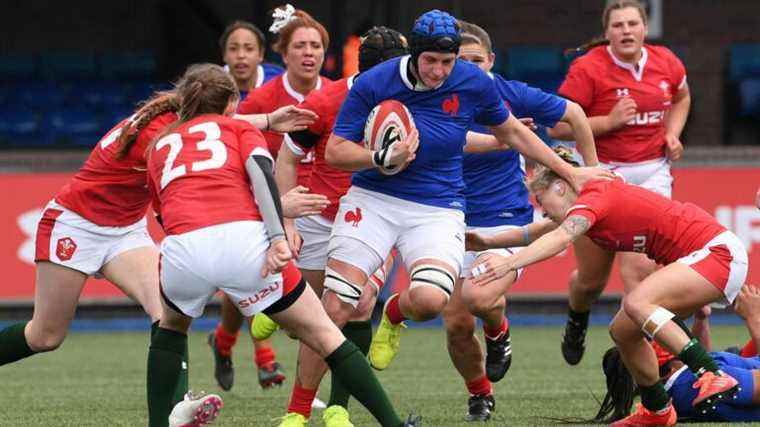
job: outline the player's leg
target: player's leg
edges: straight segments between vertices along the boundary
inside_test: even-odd
[[[519,272],[510,272],[508,275],[485,286],[475,286],[466,278],[462,288],[462,297],[469,312],[482,319],[487,352],[486,361],[486,372],[490,381],[496,382],[502,379],[511,365],[511,342],[507,317],[505,313],[506,303],[506,294],[517,279]],[[485,252],[479,256],[478,260],[493,258],[504,258],[504,255],[498,252]]]
[[[59,347],[66,335],[70,323],[74,316],[78,301],[87,276],[81,272],[49,262],[37,261],[34,306],[32,321],[11,325],[0,331],[0,366],[14,362],[40,352],[52,351]]]
[[[465,417],[466,421],[487,421],[495,407],[495,402],[491,383],[486,375],[483,352],[480,343],[475,335],[476,319],[467,309],[462,299],[462,279],[459,279],[455,287],[450,300],[442,314],[447,336],[447,346],[450,357],[455,367],[464,381],[469,393],[468,406],[468,411]]]
[[[232,349],[236,343],[239,335],[239,331],[244,321],[243,317],[226,294],[223,294],[221,301],[221,320],[214,331],[209,334],[208,338],[208,342],[214,357],[215,364],[214,375],[218,384],[223,390],[227,391],[231,389],[234,383],[234,369],[231,357]]]
[[[561,346],[563,357],[568,364],[574,365],[579,363],[583,356],[585,349],[585,338],[589,320],[591,307],[601,294],[608,280],[615,254],[601,248],[584,236],[574,242],[575,257],[577,261],[577,269],[571,274],[569,286],[568,316]]]
[[[618,255],[621,277],[624,287],[624,293],[627,294],[637,287],[645,278],[655,271],[657,267],[655,262],[647,257],[645,254],[629,252],[623,252]]]

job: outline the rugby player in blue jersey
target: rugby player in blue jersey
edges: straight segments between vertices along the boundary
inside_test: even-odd
[[[499,381],[506,374],[511,362],[511,347],[508,321],[505,315],[506,298],[505,294],[518,277],[514,272],[486,286],[474,286],[460,274],[450,301],[443,312],[447,335],[449,353],[455,366],[463,378],[470,395],[466,421],[484,421],[489,419],[495,406],[491,382]],[[525,165],[523,157],[515,149],[464,155],[464,195],[466,200],[465,221],[468,231],[475,231],[483,235],[493,235],[505,230],[521,228],[526,231],[533,218],[534,213],[524,181]],[[591,128],[584,112],[577,104],[517,81],[509,81],[497,74],[490,74],[495,58],[488,33],[477,25],[459,20],[462,36],[459,58],[474,63],[492,78],[500,96],[510,113],[528,125],[537,124],[553,128],[559,121],[569,123],[586,166],[596,166],[597,160]],[[521,248],[508,248],[466,252],[463,272],[469,271],[478,257],[507,257]],[[483,352],[475,335],[476,316],[482,319],[487,352],[484,365]],[[486,127],[476,124],[470,130],[483,134],[488,133]]]

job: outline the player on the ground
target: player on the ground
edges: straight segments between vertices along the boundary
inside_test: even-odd
[[[468,128],[474,120],[488,126],[501,144],[510,144],[522,153],[554,168],[579,186],[592,177],[609,176],[609,172],[590,168],[576,171],[560,159],[527,128],[508,113],[497,93],[493,81],[475,65],[455,59],[461,42],[457,20],[445,12],[432,10],[417,18],[409,38],[410,55],[392,59],[374,67],[354,82],[342,106],[324,154],[329,165],[354,172],[350,191],[342,198],[328,247],[323,303],[337,325],[343,326],[357,307],[366,281],[383,263],[394,245],[411,273],[410,291],[392,296],[386,305],[383,319],[370,347],[369,358],[375,368],[385,369],[397,352],[403,319],[426,320],[438,316],[449,299],[464,256],[464,206],[462,170],[462,155]],[[373,152],[361,145],[367,116],[378,103],[392,98],[404,104],[412,114],[416,126],[405,139]],[[301,401],[306,401],[316,390],[326,368],[309,348],[301,346],[298,375],[302,388]],[[390,176],[378,171],[396,165],[407,168]]]
[[[167,235],[161,246],[160,274],[162,311],[159,327],[152,337],[148,360],[147,382],[150,426],[168,426],[172,396],[181,368],[183,351],[192,319],[201,316],[207,303],[219,289],[228,295],[247,317],[263,310],[295,334],[326,361],[349,391],[368,408],[383,426],[419,425],[418,418],[405,423],[400,420],[360,351],[344,337],[326,315],[319,301],[290,260],[292,256],[285,238],[278,192],[272,173],[274,161],[268,151],[266,141],[260,132],[248,124],[230,117],[236,110],[239,94],[233,80],[221,67],[211,64],[200,64],[189,67],[177,89],[180,97],[179,121],[167,129],[149,149],[148,184]],[[209,399],[207,407],[200,407],[196,413],[196,424],[202,424],[206,415],[213,415],[221,402]]]
[[[309,151],[314,153],[314,164],[308,185],[313,193],[325,195],[331,203],[316,215],[302,217],[295,220],[297,227],[293,225],[293,220],[285,219],[285,227],[289,239],[298,256],[296,262],[304,277],[318,295],[322,295],[328,243],[333,224],[336,219],[340,198],[345,195],[351,184],[351,173],[328,165],[325,159],[325,150],[339,110],[351,87],[361,74],[355,75],[327,84],[321,89],[310,93],[298,108],[314,111],[320,118],[305,131],[288,133],[289,139],[279,153],[275,176],[280,189],[285,192],[297,186],[297,166]],[[406,39],[397,31],[383,27],[375,27],[362,36],[358,59],[360,73],[384,61],[407,53]],[[368,351],[372,335],[370,318],[376,297],[385,280],[385,273],[389,268],[387,261],[378,271],[374,272],[367,284],[365,293],[357,311],[342,329],[345,336],[360,348],[365,355]],[[347,410],[348,398],[347,390],[333,377],[328,405],[322,416],[326,427],[342,427],[351,426]],[[287,417],[310,417],[311,403],[298,401],[300,382],[296,379]],[[257,315],[252,330],[255,335],[259,330],[267,328],[271,334],[271,327],[263,326],[266,316]]]
[[[740,389],[735,399],[718,403],[714,412],[703,414],[696,410],[690,405],[698,392],[693,386],[697,379],[682,362],[668,353],[658,357],[661,378],[677,412],[679,420],[697,422],[745,422],[760,421],[760,359],[756,356],[743,356],[725,352],[711,352],[719,368],[738,380]],[[630,411],[636,391],[636,387],[630,374],[623,364],[617,349],[613,348],[606,352],[603,361],[603,370],[606,377],[607,393],[598,412],[593,421],[609,423],[625,417]],[[756,335],[757,326],[760,321],[760,289],[750,285],[745,285],[734,302],[734,309],[745,321],[751,335]]]
[[[491,382],[499,381],[506,374],[511,362],[511,347],[508,321],[505,315],[506,292],[517,279],[518,273],[513,273],[486,288],[474,287],[460,274],[450,301],[442,313],[446,328],[449,354],[455,366],[464,380],[470,394],[466,419],[470,421],[486,421],[496,407]],[[468,230],[488,235],[525,226],[533,221],[533,211],[524,182],[525,175],[524,160],[520,154],[513,150],[464,155],[464,194],[466,202],[465,221]],[[576,104],[516,81],[508,81],[497,74],[489,74],[495,59],[488,33],[477,25],[459,20],[462,31],[462,44],[459,51],[459,58],[474,63],[493,78],[500,96],[510,113],[522,121],[552,127],[559,122],[569,123],[587,166],[595,166],[597,162],[592,133],[583,110]],[[521,248],[508,248],[466,253],[463,272],[468,271],[475,260],[485,256],[500,260]],[[484,365],[483,351],[475,335],[475,315],[482,319],[487,352]],[[473,131],[487,133],[485,126],[472,126]]]
[[[314,19],[307,13],[288,5],[275,10],[270,31],[278,36],[273,49],[281,55],[287,70],[251,92],[240,104],[238,114],[269,113],[281,107],[300,103],[309,92],[319,88],[329,80],[319,75],[329,41],[329,36],[323,25]],[[222,319],[214,332],[209,335],[209,342],[215,357],[215,379],[224,390],[230,390],[234,382],[234,371],[231,357],[233,348],[244,320],[238,311],[227,297],[223,295],[222,304]],[[259,382],[264,388],[282,384],[285,378],[280,365],[276,360],[276,354],[270,343],[254,340],[255,350],[255,362],[258,368]],[[283,134],[271,132],[264,132],[271,153],[276,159],[283,140]],[[311,158],[307,158],[299,167],[299,176],[301,185],[307,180],[311,169]]]
[[[747,253],[741,241],[700,208],[692,204],[673,201],[655,193],[626,183],[621,179],[588,182],[579,193],[552,171],[541,168],[529,182],[529,187],[548,216],[558,227],[536,239],[526,248],[503,261],[485,260],[472,270],[473,284],[488,287],[491,280],[558,254],[581,236],[586,235],[604,252],[636,252],[645,254],[663,267],[650,275],[636,288],[626,295],[621,308],[610,325],[610,333],[627,367],[641,391],[642,405],[637,412],[615,424],[619,426],[648,425],[675,425],[676,414],[658,374],[656,354],[647,340],[652,340],[683,361],[698,378],[694,386],[700,389],[692,404],[697,411],[711,412],[716,402],[729,399],[737,392],[737,380],[722,372],[713,359],[696,339],[692,339],[673,321],[674,317],[686,317],[711,302],[733,302],[747,275]],[[506,234],[489,237],[491,243],[504,244]]]
[[[591,123],[601,165],[624,176],[627,182],[671,198],[672,180],[670,163],[679,159],[684,149],[679,139],[689,112],[690,98],[685,69],[680,60],[666,47],[646,44],[647,28],[647,14],[638,0],[617,0],[609,2],[602,15],[604,38],[581,48],[589,51],[571,64],[566,79],[559,89],[559,94],[578,103],[585,111]],[[591,306],[605,288],[615,255],[602,251],[584,237],[574,243],[578,268],[571,275],[568,319],[561,347],[563,356],[569,364],[577,364],[581,360],[585,347],[584,342]],[[618,255],[625,293],[631,291],[646,277],[655,270],[655,264],[640,253],[623,253]],[[570,138],[566,127],[561,126],[549,135],[560,138]]]

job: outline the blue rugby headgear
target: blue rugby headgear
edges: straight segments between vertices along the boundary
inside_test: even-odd
[[[409,41],[409,48],[412,58],[414,66],[418,67],[418,58],[423,52],[458,53],[461,41],[460,29],[456,19],[448,13],[435,9],[425,13],[417,18],[410,34]]]

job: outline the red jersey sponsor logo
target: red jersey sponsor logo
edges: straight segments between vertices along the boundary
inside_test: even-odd
[[[362,215],[361,208],[357,207],[355,210],[346,212],[345,216],[344,217],[345,222],[350,223],[352,223],[353,228],[354,227],[358,227],[359,222],[362,220]]]
[[[459,101],[458,94],[453,94],[451,98],[445,99],[442,104],[442,110],[447,114],[454,116],[458,115],[459,107],[460,106]]]
[[[77,249],[77,245],[74,240],[69,237],[60,238],[57,242],[56,254],[61,261],[67,261],[71,259]]]
[[[275,282],[260,290],[253,295],[238,302],[239,307],[244,309],[254,305],[274,294],[281,286],[281,282]]]
[[[647,125],[658,124],[664,121],[666,115],[666,111],[661,111],[637,112],[634,118],[625,124],[630,125]]]

